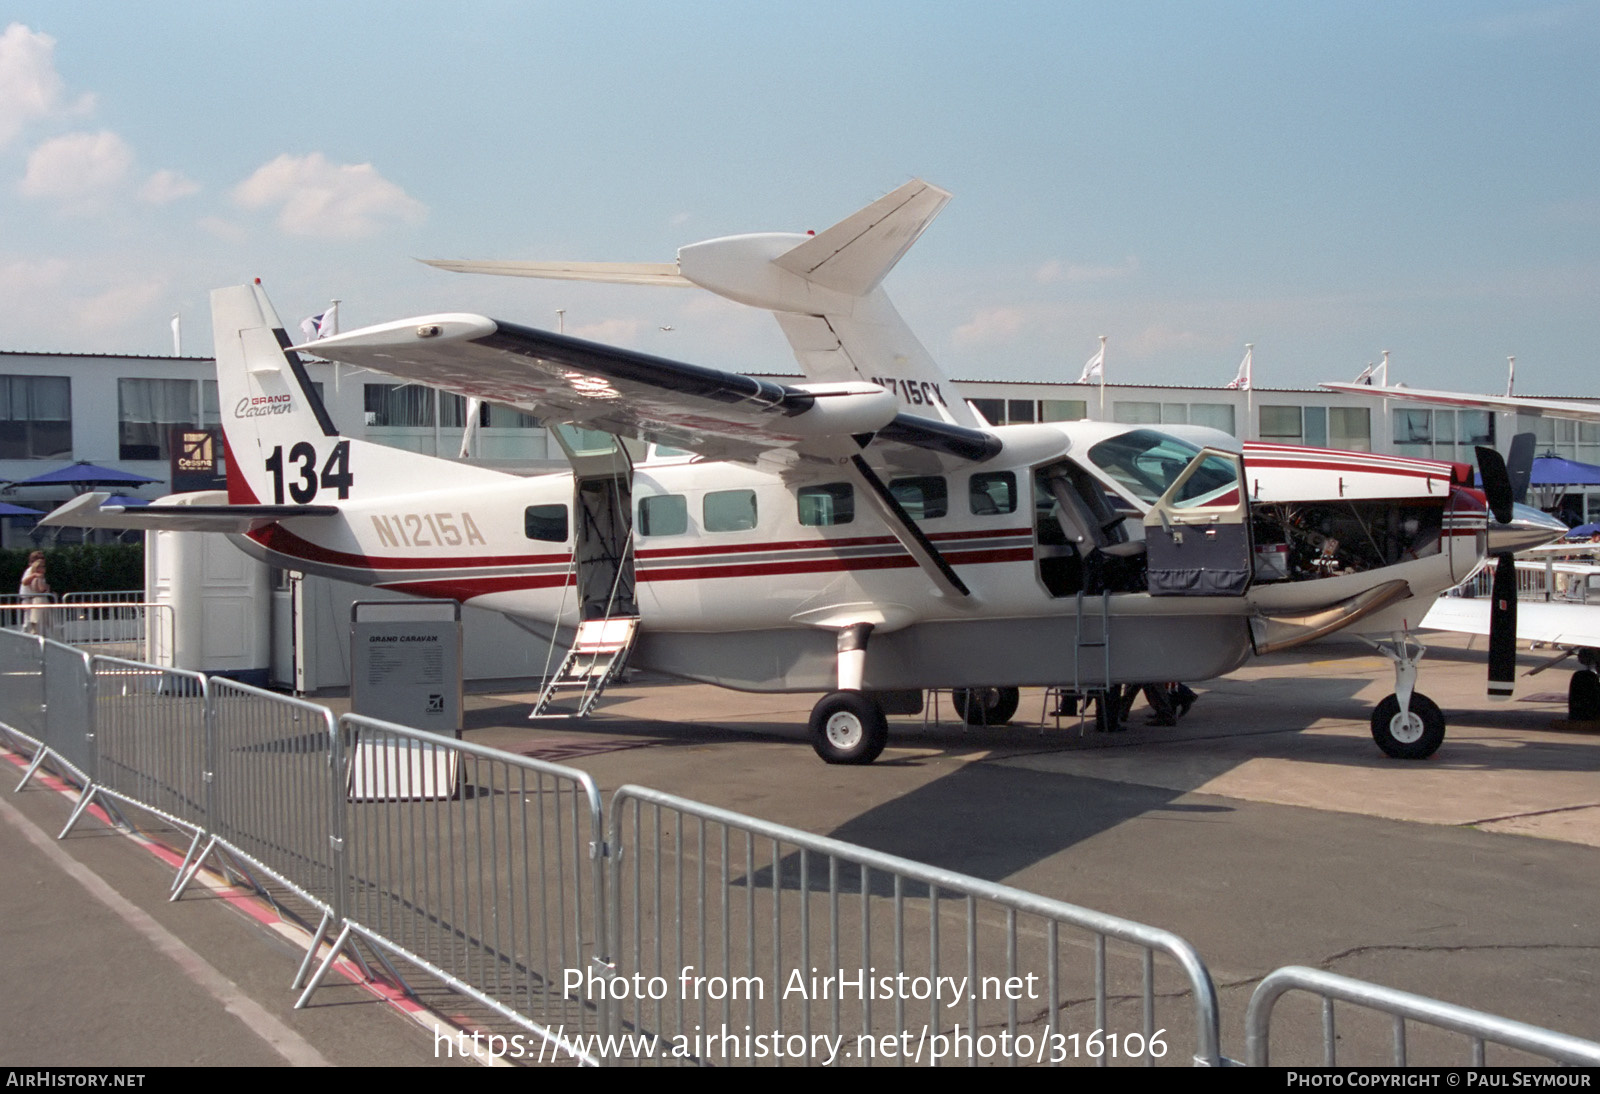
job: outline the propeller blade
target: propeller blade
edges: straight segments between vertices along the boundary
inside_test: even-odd
[[[1536,438],[1535,433],[1527,432],[1514,435],[1512,439],[1506,463],[1512,489],[1513,500],[1518,504],[1526,504],[1527,493],[1531,482],[1532,467],[1535,456]]]
[[[1495,449],[1485,446],[1476,446],[1476,452],[1480,475],[1489,506],[1494,517],[1501,524],[1509,524],[1513,517],[1513,494],[1511,482],[1505,461]]]
[[[1517,593],[1516,572],[1513,555],[1502,554],[1495,557],[1495,573],[1492,590],[1488,655],[1488,694],[1491,699],[1509,700],[1513,695],[1516,664]]]

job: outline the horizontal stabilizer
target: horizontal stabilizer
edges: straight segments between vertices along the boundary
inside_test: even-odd
[[[39,521],[40,525],[51,526],[245,533],[287,519],[335,515],[340,511],[337,507],[324,505],[154,505],[131,507],[103,504],[111,495],[102,491],[80,496],[62,505]]]
[[[425,264],[453,272],[472,273],[575,281],[677,287],[689,287],[693,284],[680,274],[676,263],[628,262],[551,262],[472,260],[424,260]]]
[[[809,282],[851,296],[862,296],[874,289],[914,243],[951,198],[950,193],[918,179],[904,185],[773,260],[775,264]]]

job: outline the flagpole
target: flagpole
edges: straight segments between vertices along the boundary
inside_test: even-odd
[[[1246,427],[1247,433],[1254,433],[1253,402],[1253,344],[1247,343],[1246,365],[1245,372],[1245,386],[1247,399],[1246,418]]]
[[[1108,336],[1100,335],[1099,339],[1100,345],[1099,356],[1100,360],[1099,381],[1099,412],[1101,421],[1105,421],[1105,348]]]
[[[181,340],[181,334],[180,313],[174,313],[171,320],[171,328],[173,339],[173,357],[182,357]]]

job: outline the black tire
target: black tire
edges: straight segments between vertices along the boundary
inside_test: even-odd
[[[1018,709],[1020,702],[1020,693],[1018,688],[991,687],[987,688],[956,689],[951,697],[956,711],[969,726],[996,726],[1008,724]]]
[[[1435,703],[1420,693],[1414,692],[1411,697],[1409,717],[1402,720],[1398,698],[1392,694],[1377,705],[1371,719],[1371,730],[1375,741],[1386,754],[1393,758],[1418,760],[1430,757],[1442,745],[1446,729],[1445,717]]]
[[[826,696],[817,703],[811,714],[810,726],[813,748],[826,763],[861,765],[872,763],[886,746],[888,732],[886,718],[879,704],[858,691],[837,691]]]
[[[1585,669],[1574,672],[1569,683],[1568,706],[1568,719],[1572,721],[1589,721],[1600,720],[1600,677],[1594,672]]]

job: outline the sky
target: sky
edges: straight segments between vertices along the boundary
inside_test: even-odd
[[[104,2],[11,0],[0,17],[0,350],[169,354],[171,315],[182,315],[185,352],[210,353],[208,290],[259,277],[290,327],[339,298],[342,328],[455,309],[552,329],[562,308],[567,332],[721,369],[792,373],[794,362],[771,316],[692,290],[596,286],[442,273],[414,258],[670,261],[679,245],[742,232],[821,230],[913,177],[950,189],[954,199],[884,283],[896,305],[948,375],[987,380],[1074,380],[1105,335],[1110,382],[1225,384],[1251,342],[1258,388],[1350,379],[1389,349],[1392,378],[1414,386],[1503,392],[1509,354],[1523,394],[1595,395],[1600,308],[1600,2],[1012,3],[493,3]]]

